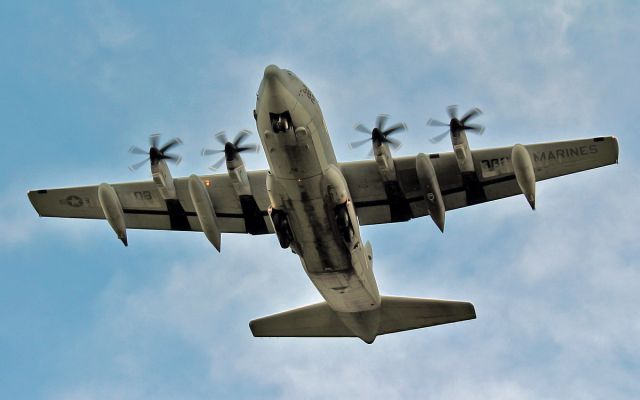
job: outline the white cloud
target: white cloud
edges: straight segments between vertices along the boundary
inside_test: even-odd
[[[609,175],[588,173],[543,183],[539,192],[539,210],[532,214],[522,197],[450,213],[444,238],[427,220],[366,230],[373,239],[377,277],[383,293],[448,296],[475,302],[479,317],[476,321],[381,337],[370,347],[354,339],[253,339],[246,323],[252,318],[319,300],[319,296],[304,274],[296,257],[278,248],[274,237],[243,237],[224,235],[222,255],[215,254],[203,237],[163,235],[152,238],[160,253],[175,248],[190,256],[141,286],[130,285],[130,276],[117,276],[101,296],[94,327],[75,351],[82,353],[107,347],[104,363],[119,371],[72,383],[59,392],[62,398],[134,398],[167,396],[149,358],[165,349],[155,342],[166,335],[206,358],[208,378],[198,384],[206,389],[224,381],[248,383],[270,391],[265,397],[292,398],[360,397],[377,398],[632,398],[640,389],[628,370],[637,369],[639,325],[635,306],[638,302],[637,221],[633,199],[638,198],[635,168],[619,168]],[[194,144],[206,129],[233,129],[243,124],[238,107],[246,103],[242,90],[253,100],[263,66],[272,61],[293,69],[317,92],[337,144],[348,142],[351,123],[373,121],[372,110],[411,114],[416,127],[424,125],[428,113],[457,96],[472,104],[479,98],[492,105],[495,124],[519,123],[516,130],[534,132],[542,127],[587,127],[597,104],[590,82],[595,78],[582,69],[570,38],[571,28],[581,22],[581,3],[558,2],[510,9],[493,3],[424,4],[411,1],[357,5],[337,26],[335,37],[327,30],[322,18],[300,25],[293,36],[272,53],[246,55],[235,51],[217,52],[196,72],[200,82],[213,86],[219,81],[213,70],[232,78],[234,91],[209,95],[215,110],[204,121],[187,126],[167,115],[161,125],[169,131],[188,131]],[[317,46],[299,46],[320,37],[325,39],[318,46],[357,53],[354,65],[334,64],[329,56],[318,66]],[[351,28],[372,31],[378,22],[388,23],[384,35],[368,43],[359,35],[348,41],[339,36]],[[402,238],[402,251],[392,252],[382,237]],[[519,134],[505,129],[506,137],[483,139],[503,146]],[[449,89],[438,87],[438,73],[448,74]],[[408,136],[405,148],[410,150],[424,139]],[[127,44],[116,35],[104,43]]]
[[[573,176],[575,182],[552,185],[544,194],[546,204],[527,226],[517,221],[502,220],[508,230],[515,224],[520,233],[507,239],[498,232],[477,242],[469,231],[462,246],[475,256],[476,265],[464,265],[462,253],[453,260],[450,252],[438,253],[423,270],[410,261],[412,253],[424,257],[425,250],[409,244],[399,254],[384,254],[385,246],[378,242],[377,268],[380,287],[405,287],[405,293],[439,291],[443,285],[475,302],[479,317],[475,321],[380,337],[371,347],[355,339],[252,339],[246,323],[252,318],[318,300],[318,296],[302,272],[297,257],[278,249],[272,237],[224,237],[224,254],[213,254],[206,240],[186,246],[191,254],[204,254],[200,259],[176,263],[166,274],[140,288],[131,289],[116,280],[103,295],[100,323],[95,326],[96,341],[113,340],[117,355],[110,362],[132,371],[137,381],[151,382],[151,375],[135,361],[146,357],[137,347],[123,344],[151,341],[158,335],[175,334],[207,356],[210,380],[201,385],[246,381],[269,392],[263,397],[292,398],[360,397],[385,399],[426,397],[530,399],[537,398],[599,398],[612,394],[617,398],[633,398],[628,394],[639,389],[626,370],[622,358],[636,359],[640,354],[634,340],[640,333],[635,310],[640,289],[637,269],[626,260],[636,253],[634,227],[639,221],[628,214],[633,205],[616,195],[621,187],[636,187],[610,166],[609,195],[598,197],[603,184],[586,185],[593,178],[587,174]],[[441,243],[424,244],[454,249],[461,246],[446,237]],[[482,217],[478,223],[499,223],[499,211]],[[501,242],[483,256],[482,247],[495,238]],[[563,226],[582,226],[585,218],[590,229],[566,230]],[[595,203],[605,211],[598,216],[592,212]],[[526,204],[521,204],[522,213],[529,215]],[[150,390],[129,383],[136,390]],[[500,202],[491,205],[500,210]]]
[[[83,4],[89,21],[93,29],[99,44],[108,48],[116,48],[125,46],[131,42],[137,35],[136,29],[127,13],[110,0],[101,0],[88,2]]]
[[[85,222],[87,221],[68,220],[55,223],[51,220],[45,219],[41,219],[31,205],[27,196],[27,191],[9,189],[0,196],[0,237],[0,247],[14,248],[32,243],[37,234],[41,234],[48,235],[63,232],[71,241],[80,242],[87,238],[87,234],[94,228]]]
[[[60,234],[70,242],[77,243],[85,243],[89,238],[98,239],[107,235],[111,238],[112,233],[111,229],[105,221],[100,222],[74,219],[41,218],[31,204],[27,195],[28,191],[45,188],[79,186],[98,183],[107,177],[122,176],[112,169],[69,169],[51,168],[45,173],[24,178],[18,175],[14,177],[15,181],[8,182],[4,192],[0,194],[0,246],[14,247],[32,243],[37,236],[56,235]],[[104,229],[99,231],[94,228],[98,225],[102,225]]]
[[[0,229],[3,233],[2,239],[0,242],[1,245],[8,246],[26,242],[30,237],[33,227],[33,222],[29,220],[20,218],[12,218],[2,217],[0,220]]]
[[[589,77],[584,72],[581,59],[577,58],[568,38],[568,34],[576,19],[580,17],[583,5],[576,2],[559,2],[530,5],[501,5],[491,2],[465,1],[454,3],[426,3],[413,1],[388,2],[377,4],[381,12],[373,20],[379,20],[383,14],[387,22],[392,24],[402,47],[414,57],[410,68],[427,72],[440,63],[443,69],[455,71],[459,84],[449,89],[455,93],[466,92],[481,92],[483,98],[494,103],[489,111],[531,127],[539,126],[540,122],[557,124],[573,120],[572,127],[587,127],[594,108],[594,92]]]

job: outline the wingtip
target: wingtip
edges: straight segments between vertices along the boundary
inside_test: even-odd
[[[27,195],[28,199],[33,209],[35,210],[39,217],[43,216],[38,204],[37,200],[37,196],[41,194],[46,194],[48,190],[28,190]]]
[[[475,308],[475,307],[472,303],[471,305],[472,311],[470,315],[470,319],[477,319],[477,314]]]
[[[258,337],[255,330],[256,326],[256,320],[253,320],[249,322],[249,327],[251,332],[253,336],[254,337]]]

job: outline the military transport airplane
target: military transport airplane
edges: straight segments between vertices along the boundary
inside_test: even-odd
[[[399,144],[391,135],[405,128],[401,123],[385,128],[387,117],[380,115],[371,131],[359,124],[355,129],[368,133],[369,138],[351,144],[371,143],[373,160],[341,163],[337,161],[319,103],[309,88],[291,71],[268,65],[260,85],[254,115],[270,170],[246,171],[239,153],[257,148],[252,145],[242,145],[248,133],[242,131],[233,142],[218,134],[218,139],[224,143],[223,157],[216,166],[226,161],[227,173],[173,179],[166,161],[179,161],[179,157],[166,152],[181,142],[177,138],[160,147],[157,136],[152,136],[149,152],[133,146],[130,152],[149,155],[133,169],[150,162],[153,179],[149,181],[30,191],[27,196],[40,216],[76,218],[106,219],[120,239],[127,245],[126,229],[154,229],[203,232],[215,248],[220,251],[221,233],[275,234],[282,248],[288,248],[299,256],[303,267],[325,301],[250,321],[250,328],[254,336],[331,337],[357,337],[370,344],[379,335],[472,319],[476,316],[472,303],[444,300],[381,296],[373,272],[372,244],[363,242],[359,226],[398,222],[429,215],[439,229],[444,231],[446,211],[520,194],[535,208],[535,185],[538,181],[616,163],[618,159],[618,143],[615,137],[600,137],[578,140],[471,150],[466,137],[466,131],[482,133],[482,126],[468,123],[481,112],[475,108],[458,118],[455,105],[448,108],[450,123],[430,120],[429,125],[449,127],[434,140],[450,135],[454,152],[393,158],[389,152]],[[217,151],[203,150],[205,156]]]

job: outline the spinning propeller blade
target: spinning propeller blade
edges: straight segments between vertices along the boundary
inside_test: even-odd
[[[398,123],[385,129],[385,126],[389,118],[388,114],[379,114],[376,119],[374,128],[370,129],[361,124],[354,125],[356,131],[370,135],[370,138],[349,143],[349,147],[353,149],[361,146],[368,142],[372,142],[374,144],[379,146],[386,143],[395,150],[401,147],[401,143],[399,140],[391,138],[389,136],[407,129],[406,124],[402,123]]]
[[[259,146],[255,144],[251,144],[241,145],[251,133],[249,130],[241,130],[235,137],[232,142],[228,140],[224,131],[216,133],[215,137],[224,147],[224,149],[202,149],[201,156],[207,156],[217,154],[224,153],[222,157],[209,167],[212,170],[218,170],[226,160],[231,161],[237,154],[248,151],[257,152],[259,151]]]
[[[167,160],[179,164],[183,158],[179,155],[166,153],[166,151],[178,145],[182,144],[182,141],[178,138],[172,139],[160,148],[159,147],[160,134],[154,134],[150,135],[149,140],[150,147],[148,151],[146,151],[137,146],[130,147],[129,152],[138,155],[146,155],[147,157],[143,160],[128,167],[131,171],[135,171],[144,165],[148,161],[150,161],[152,165],[162,160]]]
[[[459,119],[457,117],[458,110],[457,105],[451,105],[447,107],[447,113],[450,118],[450,122],[446,123],[433,119],[429,119],[426,125],[436,127],[448,126],[450,129],[429,139],[431,143],[437,143],[444,139],[449,134],[456,135],[463,131],[468,131],[481,136],[484,132],[484,126],[477,124],[468,124],[467,122],[475,118],[483,112],[478,108],[474,108],[468,111]]]

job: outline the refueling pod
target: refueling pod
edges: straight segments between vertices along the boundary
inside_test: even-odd
[[[423,153],[419,153],[416,158],[416,170],[420,186],[426,202],[428,211],[433,221],[442,232],[444,231],[445,219],[445,206],[435,170],[429,157]]]
[[[123,209],[117,194],[111,185],[103,183],[98,186],[98,198],[106,219],[114,231],[126,247],[128,243]]]
[[[217,224],[213,204],[205,186],[201,180],[197,175],[193,174],[189,177],[188,184],[189,192],[199,221],[202,229],[205,235],[218,252],[220,252],[221,242],[221,234]]]
[[[532,209],[535,210],[535,186],[536,180],[535,173],[532,161],[528,151],[522,144],[517,144],[513,146],[511,157],[513,167],[517,182],[522,192],[525,196]]]

